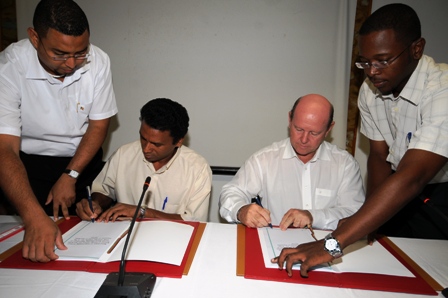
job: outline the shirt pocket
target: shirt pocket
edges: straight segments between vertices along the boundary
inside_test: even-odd
[[[167,203],[166,202],[165,207],[162,211],[166,213],[176,214],[180,213],[178,211],[179,205],[177,204],[173,204]]]
[[[79,103],[77,106],[77,118],[78,128],[81,129],[84,125],[88,124],[90,111],[92,107],[92,102],[88,103],[84,103],[86,104]]]
[[[329,189],[316,188],[315,193],[315,209],[323,209],[329,207],[329,206],[331,203],[331,202],[333,195],[332,196],[333,191]]]

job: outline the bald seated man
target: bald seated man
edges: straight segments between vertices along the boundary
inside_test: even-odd
[[[239,170],[233,179],[223,187],[219,201],[220,213],[223,218],[230,222],[240,222],[249,227],[257,228],[266,226],[270,224],[278,226],[284,231],[289,227],[312,227],[320,229],[335,229],[340,219],[350,216],[358,210],[364,202],[365,196],[359,166],[355,159],[346,151],[340,149],[324,140],[329,134],[335,123],[333,119],[334,109],[331,103],[323,96],[316,94],[308,94],[297,99],[288,115],[290,137],[262,149],[251,156]],[[261,205],[252,203],[257,195],[261,201]]]

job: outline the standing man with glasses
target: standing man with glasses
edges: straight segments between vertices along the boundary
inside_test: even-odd
[[[446,239],[448,208],[448,64],[436,64],[433,59],[423,54],[425,40],[421,36],[420,21],[415,11],[409,6],[402,4],[389,4],[375,11],[363,24],[359,33],[359,61],[356,66],[363,69],[367,77],[361,88],[359,95],[359,106],[362,119],[361,132],[369,138],[370,152],[368,159],[368,176],[366,201],[359,211],[344,221],[332,234],[332,238],[300,245],[296,248],[284,249],[279,257],[273,260],[282,268],[285,261],[287,273],[292,276],[291,267],[293,263],[301,261],[301,276],[307,276],[307,271],[313,266],[330,261],[342,255],[342,250],[350,244],[381,227],[378,231],[393,236]],[[432,208],[423,202],[429,200]]]
[[[56,220],[60,214],[66,218],[71,214],[76,215],[75,202],[86,196],[86,189],[101,170],[103,164],[101,147],[106,137],[111,117],[118,113],[112,83],[109,56],[89,42],[90,31],[87,17],[79,6],[71,0],[41,0],[34,11],[33,24],[34,28],[27,29],[29,38],[13,44],[0,53],[0,187],[3,193],[2,203],[9,201],[22,218],[25,226],[23,257],[33,261],[46,262],[57,258],[53,251],[55,245],[61,249],[65,249],[59,229],[48,215],[52,215]]]

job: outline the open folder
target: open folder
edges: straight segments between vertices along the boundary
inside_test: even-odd
[[[237,275],[243,275],[245,278],[314,285],[384,291],[431,295],[438,295],[434,288],[440,289],[440,285],[428,281],[426,275],[424,279],[420,269],[415,268],[416,264],[411,264],[407,256],[403,256],[399,249],[390,244],[386,237],[379,239],[378,243],[386,249],[382,252],[388,254],[401,264],[397,267],[401,274],[389,272],[390,274],[366,272],[362,270],[340,270],[343,268],[344,256],[342,258],[342,263],[330,264],[330,266],[322,265],[319,270],[315,270],[309,271],[309,278],[301,278],[299,272],[295,271],[292,277],[288,277],[285,270],[280,270],[277,268],[269,268],[265,263],[265,256],[263,256],[262,245],[261,241],[267,241],[263,236],[261,238],[258,230],[239,225],[238,229],[237,266]],[[360,254],[362,259],[375,258],[370,253],[369,247],[365,247],[368,249],[359,249],[355,254]],[[345,256],[345,260],[353,264],[350,260],[350,253]],[[270,248],[275,251],[281,247]],[[406,269],[400,268],[402,264]],[[339,269],[327,267],[340,267]],[[310,233],[306,229],[304,233]],[[280,243],[273,243],[274,246]]]
[[[127,260],[134,260],[160,262],[180,266],[185,253],[194,230],[193,226],[177,222],[167,221],[143,221],[136,222],[129,243],[125,258]],[[64,244],[69,248],[66,250],[58,250],[57,248],[55,252],[59,257],[58,261],[64,261],[68,260],[105,262],[120,261],[130,222],[110,222],[110,223],[82,221],[63,235]]]
[[[17,251],[0,263],[0,268],[21,268],[25,269],[82,271],[102,273],[118,272],[119,265],[125,238],[124,234],[129,226],[129,222],[102,223],[83,221],[76,217],[62,221],[59,226],[68,250],[55,250],[60,257],[60,260],[44,263],[36,263],[22,258],[21,250]],[[205,223],[193,222],[153,220],[143,220],[136,223],[128,246],[125,269],[129,272],[150,272],[159,277],[170,277],[179,278],[187,274],[205,227]]]

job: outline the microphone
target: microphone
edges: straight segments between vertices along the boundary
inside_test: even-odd
[[[132,272],[125,273],[125,257],[129,240],[139,212],[145,193],[149,186],[151,179],[152,178],[148,176],[145,181],[140,199],[137,206],[136,211],[131,221],[123,249],[120,264],[119,272],[109,273],[102,285],[96,294],[94,298],[118,297],[139,298],[143,297],[148,298],[151,296],[156,280],[156,276],[152,273],[146,273]]]

